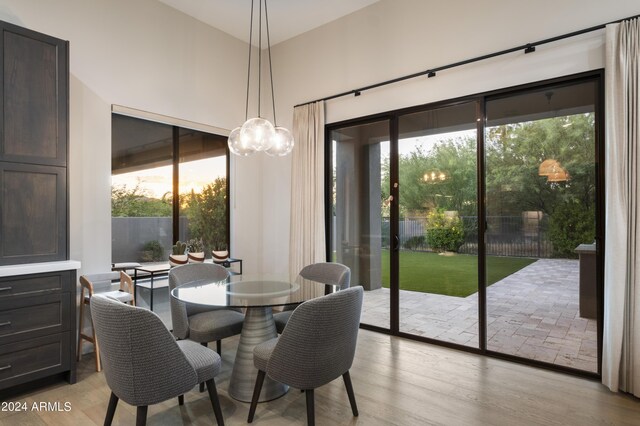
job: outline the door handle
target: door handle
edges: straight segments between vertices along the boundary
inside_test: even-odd
[[[0,371],[2,371],[7,370],[12,368],[12,367],[10,364],[2,367],[0,367]]]
[[[0,327],[9,326],[11,325],[11,321],[8,321],[0,323]]]
[[[394,251],[398,251],[400,246],[400,239],[398,235],[396,235],[394,236],[395,242]]]

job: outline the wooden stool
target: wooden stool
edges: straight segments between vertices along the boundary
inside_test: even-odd
[[[99,294],[103,294],[110,298],[135,306],[135,301],[133,281],[129,275],[122,271],[118,273],[116,272],[101,274],[84,275],[80,277],[81,291],[80,313],[78,331],[78,341],[77,360],[80,361],[82,354],[82,346],[83,340],[94,344],[96,371],[101,371],[99,345],[92,323],[92,334],[89,336],[83,333],[84,317],[84,306],[90,304],[91,297],[94,295],[94,283],[103,282],[107,281],[111,283],[114,279],[120,279],[120,290],[104,292],[99,292]]]

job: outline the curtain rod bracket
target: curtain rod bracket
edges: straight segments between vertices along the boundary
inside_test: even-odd
[[[427,77],[430,78],[434,77],[436,76],[436,72],[434,71],[429,70],[427,73]]]
[[[530,44],[527,44],[525,49],[524,52],[526,54],[532,53],[536,51],[536,47]]]
[[[357,90],[353,90],[355,91],[353,92],[356,97],[361,95],[361,91]]]

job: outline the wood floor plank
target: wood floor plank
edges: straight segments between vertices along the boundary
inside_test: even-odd
[[[368,426],[445,425],[636,425],[640,424],[640,401],[628,395],[612,393],[598,382],[505,361],[361,330],[355,359],[351,374],[360,416],[353,417],[342,378],[315,391],[317,425],[364,425]],[[0,412],[0,426],[31,425],[99,425],[103,423],[110,393],[102,373],[95,373],[92,354],[84,357],[78,367],[78,382],[71,386],[62,382],[10,399],[29,403],[54,402],[71,404],[71,412],[48,411]],[[215,418],[206,392],[200,393],[196,388],[185,395],[185,406],[179,406],[176,399],[149,407],[148,425],[215,425]],[[293,388],[282,398],[258,405],[254,422],[258,426],[294,426],[306,424],[305,395]],[[245,425],[248,412],[248,404],[229,398],[227,390],[238,338],[226,339],[223,346],[223,368],[216,381],[226,425]],[[129,425],[135,422],[136,409],[121,401],[116,411],[113,425]]]

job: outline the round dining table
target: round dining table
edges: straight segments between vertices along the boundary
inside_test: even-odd
[[[276,337],[277,333],[273,316],[273,307],[295,306],[305,301],[337,290],[337,286],[311,281],[298,276],[294,282],[282,277],[265,275],[234,275],[223,281],[200,280],[181,285],[171,291],[171,296],[186,303],[217,308],[240,308],[245,310],[245,316],[228,389],[229,395],[235,399],[250,403],[258,371],[253,364],[253,350],[256,345]],[[267,376],[263,385],[259,401],[268,401],[284,395],[288,391],[288,386],[274,381]]]

